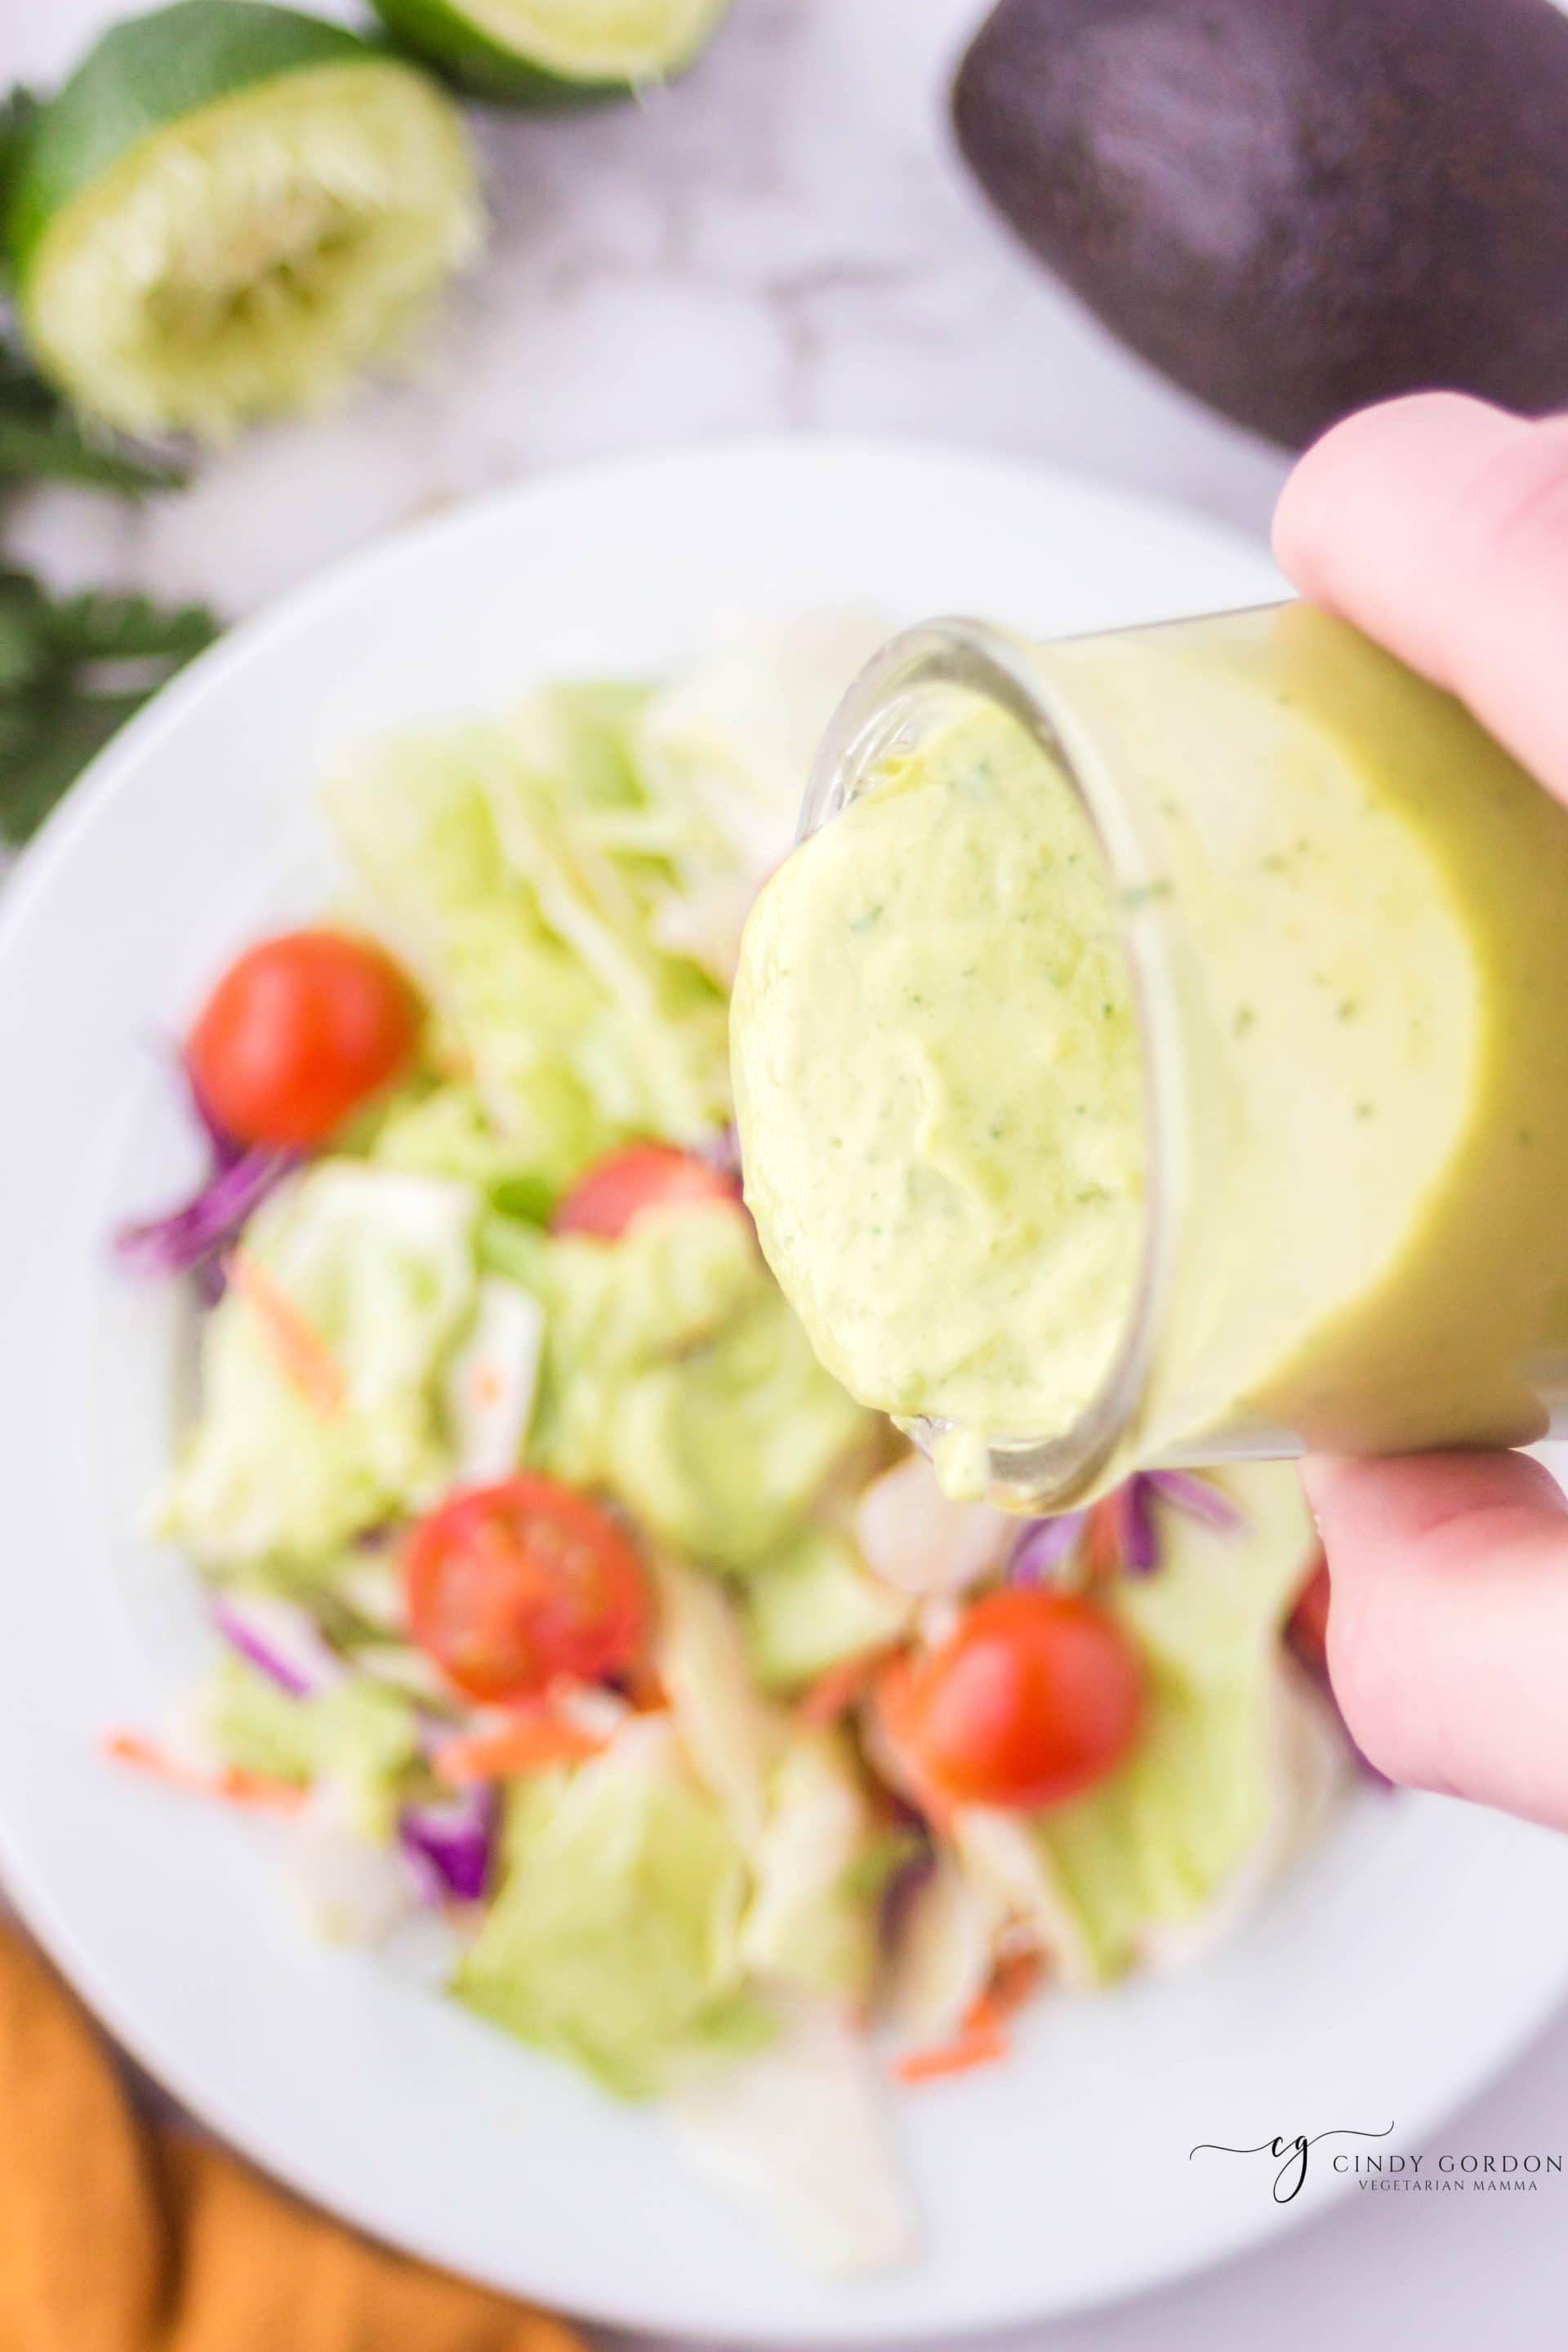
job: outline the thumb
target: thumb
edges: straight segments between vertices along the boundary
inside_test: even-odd
[[[1425,1455],[1393,1461],[1311,1460],[1302,1472],[1330,1561],[1329,1665],[1334,1690],[1352,1732],[1371,1760],[1393,1780],[1473,1799],[1564,1829],[1568,1823],[1568,1503],[1546,1469],[1525,1455]]]

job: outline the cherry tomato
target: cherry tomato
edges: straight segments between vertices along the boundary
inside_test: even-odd
[[[647,1588],[637,1553],[616,1524],[591,1501],[543,1476],[521,1475],[495,1485],[457,1493],[412,1528],[404,1555],[405,1601],[412,1636],[460,1691],[480,1701],[516,1701],[536,1696],[558,1677],[584,1681],[610,1676],[632,1664],[641,1647],[647,1617]]]
[[[952,1636],[924,1657],[902,1663],[888,1689],[889,1729],[909,1756],[915,1779],[944,1801],[1032,1811],[1070,1798],[1106,1777],[1127,1753],[1139,1729],[1144,1682],[1133,1645],[1109,1613],[1084,1597],[1032,1587],[994,1591],[973,1604]]]
[[[241,955],[218,982],[191,1033],[186,1052],[193,1078],[219,1126],[243,1143],[298,1147],[318,1143],[353,1110],[393,1077],[409,1058],[416,1039],[416,1012],[409,989],[391,961],[373,945],[328,930],[301,930],[265,940]]]
[[[658,1141],[629,1144],[601,1160],[582,1176],[557,1208],[552,1229],[613,1239],[622,1236],[637,1214],[647,1208],[739,1199],[739,1189],[733,1179],[693,1156]]]
[[[1330,1577],[1326,1561],[1321,1550],[1296,1599],[1286,1626],[1287,1641],[1303,1664],[1319,1670],[1326,1668],[1326,1649],[1331,1595]]]

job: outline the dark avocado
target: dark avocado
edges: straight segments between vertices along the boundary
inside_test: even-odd
[[[1290,446],[1301,445],[1351,409],[1413,388],[1458,387],[1528,412],[1568,404],[1568,23],[1547,0],[1002,0],[962,60],[952,100],[959,145],[984,189],[1025,240],[1115,333],[1178,383],[1242,424]]]

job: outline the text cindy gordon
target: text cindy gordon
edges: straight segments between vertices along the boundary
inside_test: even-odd
[[[1536,2191],[1545,2177],[1563,2174],[1563,2159],[1561,2155],[1525,2154],[1338,2153],[1331,2159],[1335,2171],[1356,2175],[1358,2188],[1364,2190],[1449,2191],[1458,2189]]]

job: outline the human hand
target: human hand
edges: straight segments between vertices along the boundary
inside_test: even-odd
[[[1358,1744],[1391,1777],[1568,1828],[1568,1503],[1542,1466],[1523,1455],[1424,1455],[1394,1461],[1309,1460],[1303,1471],[1330,1561],[1329,1665],[1336,1694]],[[1531,424],[1457,394],[1432,394],[1394,401],[1346,420],[1304,456],[1285,487],[1274,522],[1277,557],[1305,596],[1348,619],[1465,702],[1552,793],[1568,802],[1568,416]]]

